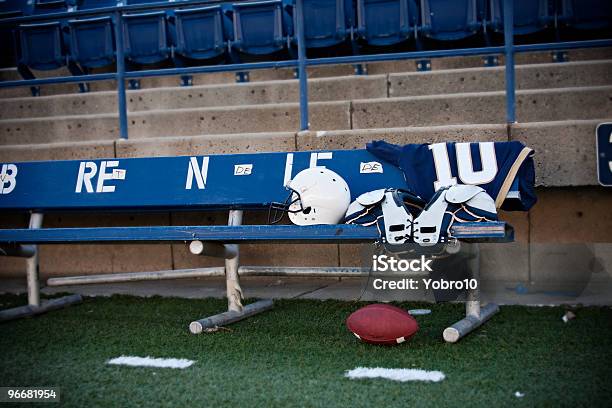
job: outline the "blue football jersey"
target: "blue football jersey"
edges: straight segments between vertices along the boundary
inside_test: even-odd
[[[504,142],[459,143],[409,144],[402,146],[392,144],[382,141],[373,141],[367,144],[367,150],[379,158],[389,162],[402,170],[409,189],[428,202],[439,188],[456,184],[468,184],[481,186],[495,201],[496,207],[508,210],[528,210],[537,202],[534,190],[535,175],[533,159],[534,151],[518,141]]]

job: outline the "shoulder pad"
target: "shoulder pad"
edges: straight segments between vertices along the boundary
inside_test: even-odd
[[[357,197],[356,201],[364,206],[370,206],[378,203],[382,201],[385,193],[385,189],[380,189],[364,193]]]
[[[479,193],[484,191],[481,187],[473,185],[454,185],[449,187],[446,193],[446,200],[451,203],[463,203],[469,200],[475,196]]]
[[[345,218],[362,211],[366,208],[357,201],[353,201],[349,206],[346,212],[345,217]]]

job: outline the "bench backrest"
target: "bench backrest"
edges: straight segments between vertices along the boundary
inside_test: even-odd
[[[283,201],[289,193],[284,187],[285,183],[300,171],[312,166],[324,166],[340,174],[348,182],[353,198],[367,191],[387,187],[406,188],[404,177],[400,170],[394,166],[378,159],[365,150],[342,150],[334,151],[221,155],[207,155],[151,158],[116,158],[96,160],[0,163],[0,209],[21,211],[140,210],[221,209],[229,208],[242,209],[265,208],[273,201]]]

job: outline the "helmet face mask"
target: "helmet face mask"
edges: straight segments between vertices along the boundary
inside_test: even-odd
[[[286,213],[298,213],[302,212],[306,214],[310,213],[311,207],[304,208],[301,199],[300,193],[288,186],[285,187],[290,191],[284,202],[271,202],[268,213],[268,224],[276,224],[282,221]]]
[[[272,202],[269,207],[268,218],[268,224],[280,223],[286,212],[293,224],[304,226],[309,225],[336,224],[342,220],[350,203],[350,191],[344,179],[336,173],[324,167],[312,167],[299,172],[285,187],[290,192],[284,202]]]

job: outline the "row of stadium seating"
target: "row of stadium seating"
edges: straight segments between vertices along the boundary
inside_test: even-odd
[[[202,60],[231,56],[234,61],[240,53],[251,55],[267,55],[282,51],[293,51],[297,42],[294,30],[296,14],[293,0],[268,0],[253,2],[219,3],[188,8],[189,2],[175,2],[172,9],[157,10],[152,8],[123,13],[125,58],[133,64],[155,64],[169,59]],[[336,46],[347,41],[359,39],[372,46],[390,46],[418,36],[443,41],[463,39],[484,31],[503,32],[503,13],[502,0],[417,0],[376,0],[304,0],[305,44],[308,49]],[[114,0],[44,0],[26,1],[0,0],[0,18],[32,14],[67,12],[53,21],[21,23],[12,30],[5,27],[4,39],[8,35],[15,37],[17,65],[39,70],[49,70],[76,63],[84,70],[112,64],[115,60],[114,18],[109,14],[85,18],[71,18],[69,12],[122,5]],[[538,0],[528,1],[515,0],[515,34],[520,35],[530,34],[544,29],[556,21],[575,28],[597,30],[608,27],[612,21],[612,2],[605,0]],[[128,0],[127,5],[148,3],[142,0]],[[2,39],[7,45],[13,41]]]

